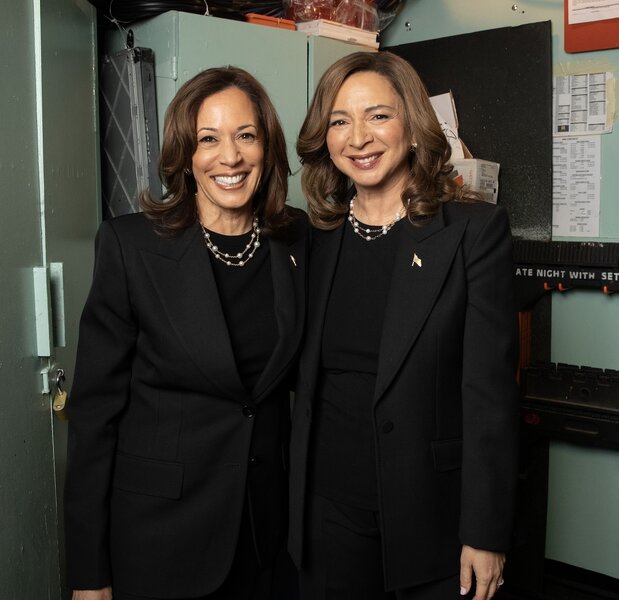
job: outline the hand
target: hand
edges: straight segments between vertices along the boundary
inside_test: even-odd
[[[461,568],[460,575],[461,595],[465,595],[471,590],[473,573],[476,580],[476,593],[473,600],[488,600],[494,596],[499,586],[503,584],[502,574],[505,561],[505,554],[503,553],[486,551],[477,549],[464,545],[461,554]]]
[[[72,600],[112,600],[112,587],[106,587],[106,588],[95,590],[73,590]]]

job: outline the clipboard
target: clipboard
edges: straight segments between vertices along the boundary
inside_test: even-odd
[[[574,53],[615,48],[619,48],[619,18],[573,24],[568,24],[568,0],[564,0],[564,49],[566,53]]]

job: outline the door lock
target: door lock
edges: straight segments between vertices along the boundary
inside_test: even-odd
[[[60,419],[65,420],[66,418],[66,412],[65,412],[67,397],[67,391],[62,389],[62,384],[65,380],[65,373],[62,368],[58,368],[56,372],[55,381],[55,386],[56,390],[53,397],[52,404],[53,411]]]

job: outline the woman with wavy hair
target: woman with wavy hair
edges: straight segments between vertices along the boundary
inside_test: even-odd
[[[283,592],[287,517],[287,460],[290,425],[289,376],[302,336],[305,309],[306,215],[286,206],[288,166],[284,136],[274,108],[262,86],[250,74],[236,67],[204,70],[182,86],[167,109],[159,172],[166,189],[163,203],[146,195],[142,212],[103,222],[97,237],[94,279],[81,320],[75,379],[69,403],[69,441],[65,504],[68,577],[74,600],[147,600],[155,599],[272,600]]]
[[[389,599],[446,600],[463,596],[483,600],[493,597],[501,583],[505,552],[510,543],[517,467],[518,404],[515,377],[517,354],[517,320],[513,303],[510,231],[505,210],[478,201],[475,194],[453,182],[449,146],[418,75],[406,61],[388,52],[351,54],[332,65],[321,78],[296,144],[304,169],[302,180],[314,229],[310,259],[308,329],[302,354],[293,418],[291,457],[291,553],[300,570],[302,600],[385,600]]]

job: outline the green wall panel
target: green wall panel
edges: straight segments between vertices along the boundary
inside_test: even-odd
[[[619,578],[619,453],[600,449],[588,449],[566,444],[553,443],[551,447],[546,548],[546,557]],[[606,296],[599,292],[584,291],[557,295],[553,298],[551,359],[556,362],[619,369],[619,296]]]
[[[617,471],[617,460],[614,454],[591,448],[583,448],[568,444],[556,443],[550,456],[549,483],[551,491],[548,502],[547,557],[616,578],[619,561],[619,527],[617,523],[617,500],[619,496],[619,478],[608,475]]]
[[[310,36],[308,39],[308,105],[313,95],[313,93],[320,78],[324,72],[331,64],[353,52],[362,51],[366,52],[371,51],[366,47],[346,43],[328,38],[316,36]]]

